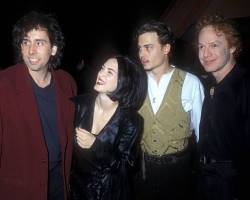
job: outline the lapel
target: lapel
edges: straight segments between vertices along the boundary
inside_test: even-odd
[[[152,106],[151,105],[150,99],[148,94],[147,94],[145,102],[146,102],[145,105],[146,109],[148,109],[149,110],[151,115],[154,117],[155,116],[153,110]]]
[[[70,109],[69,102],[70,104],[69,95],[66,95],[67,89],[68,88],[64,88],[63,80],[57,72],[57,71],[52,70],[52,75],[54,82],[55,86],[56,102],[56,112],[58,129],[59,139],[60,139],[61,151],[63,154],[66,144],[67,146],[68,137],[67,132],[69,131],[67,125],[69,124],[68,119],[70,119],[69,117],[72,113],[72,111]]]
[[[28,135],[29,139],[34,142],[34,143],[39,149],[41,147],[42,152],[46,153],[48,151],[47,150],[42,129],[41,124],[39,113],[34,92],[33,93],[31,78],[27,69],[25,65],[18,64],[16,69],[15,82],[15,86],[17,94],[16,98],[19,102],[17,107],[20,111],[24,125],[26,133],[23,133],[27,135]]]
[[[29,136],[30,136],[32,141],[42,148],[42,152],[47,153],[47,149],[45,141],[39,113],[35,95],[32,88],[31,77],[25,65],[20,65],[20,63],[17,67],[15,79],[15,85],[17,92],[17,99],[19,102],[18,110],[19,108],[22,117],[23,115],[24,127],[28,127],[27,131]],[[68,121],[67,114],[71,115],[71,112],[69,104],[69,98],[64,91],[68,91],[63,86],[63,81],[60,81],[60,76],[54,71],[52,71],[52,77],[54,78],[56,99],[56,106],[58,130],[62,153],[64,152],[64,149],[67,142],[67,131],[69,122]]]

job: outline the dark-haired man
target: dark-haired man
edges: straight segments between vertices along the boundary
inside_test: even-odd
[[[15,25],[13,29],[13,40],[14,48],[17,52],[17,64],[8,68],[0,73],[0,180],[0,198],[6,200],[63,200],[67,198],[72,148],[74,109],[74,104],[68,99],[76,94],[76,86],[71,76],[64,71],[54,69],[59,66],[62,54],[62,48],[64,44],[62,33],[57,21],[50,15],[34,12],[30,12],[19,20]]]
[[[203,86],[197,77],[176,67],[170,63],[170,56],[174,40],[172,30],[162,22],[156,21],[150,21],[140,27],[137,31],[137,36],[138,52],[140,60],[147,72],[148,78],[148,94],[140,112],[144,119],[144,130],[141,142],[141,146],[143,154],[143,165],[142,169],[143,177],[140,181],[136,182],[136,192],[138,195],[138,199],[156,199],[160,200],[171,199],[177,200],[182,199],[191,199],[192,167],[191,146],[190,139],[193,129],[198,139],[199,134],[198,130],[203,97]]]

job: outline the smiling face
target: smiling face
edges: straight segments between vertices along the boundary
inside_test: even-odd
[[[94,88],[97,92],[102,93],[110,94],[112,92],[117,88],[118,80],[118,64],[117,59],[113,58],[109,59],[102,65],[102,66],[99,72],[98,71],[96,82]]]
[[[219,32],[215,30],[212,26],[206,26],[200,31],[198,40],[199,46],[198,44],[199,54],[199,59],[205,70],[205,71],[210,72],[214,75],[216,79],[222,79],[232,68],[234,66],[235,60],[233,56],[235,49],[234,47],[229,47],[229,45],[223,32]]]
[[[47,64],[51,56],[53,56],[56,54],[57,48],[56,46],[51,46],[51,44],[48,35],[46,31],[42,29],[34,29],[27,33],[27,34],[24,38],[21,44],[21,49],[22,57],[30,73],[35,72],[44,71],[48,70],[48,66]]]

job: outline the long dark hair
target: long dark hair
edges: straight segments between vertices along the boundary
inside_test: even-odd
[[[120,56],[116,56],[113,58],[117,59],[118,65],[118,81],[116,90],[112,92],[109,96],[112,100],[117,100],[122,107],[129,108],[133,108],[137,110],[141,107],[143,103],[147,93],[147,79],[146,72],[144,71],[142,66],[133,61],[129,58],[128,57],[119,55]]]

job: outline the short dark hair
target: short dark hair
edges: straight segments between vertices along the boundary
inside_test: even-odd
[[[57,51],[56,55],[50,57],[48,64],[49,69],[53,68],[57,68],[61,63],[62,55],[62,50],[64,46],[64,37],[60,27],[57,20],[50,14],[46,14],[39,12],[35,11],[31,11],[20,19],[17,22],[14,26],[12,32],[13,41],[13,45],[16,55],[16,61],[19,62],[23,62],[22,56],[21,53],[21,44],[24,38],[28,32],[34,29],[39,30],[37,29],[42,29],[46,31],[48,35],[50,42],[52,46],[57,46]]]
[[[127,108],[133,108],[137,110],[141,107],[143,103],[147,93],[147,79],[146,72],[144,71],[142,66],[133,61],[129,58],[125,56],[118,55],[113,58],[117,59],[118,65],[118,81],[116,90],[112,92],[109,96],[112,100],[117,101],[118,101],[121,106]]]
[[[172,31],[170,27],[164,23],[160,21],[152,20],[144,24],[140,27],[138,28],[136,32],[135,39],[138,40],[139,36],[145,33],[150,32],[156,32],[159,38],[159,41],[161,45],[169,44],[172,45],[174,44],[174,36]]]
[[[195,28],[196,30],[197,39],[199,34],[202,29],[208,26],[212,26],[217,33],[218,31],[218,35],[221,32],[225,34],[226,39],[229,45],[229,47],[235,47],[236,49],[234,53],[233,54],[236,59],[239,55],[242,49],[242,44],[240,34],[236,27],[236,26],[235,22],[229,19],[227,19],[220,14],[218,13],[213,13],[215,14],[210,14],[203,16],[197,23]]]

